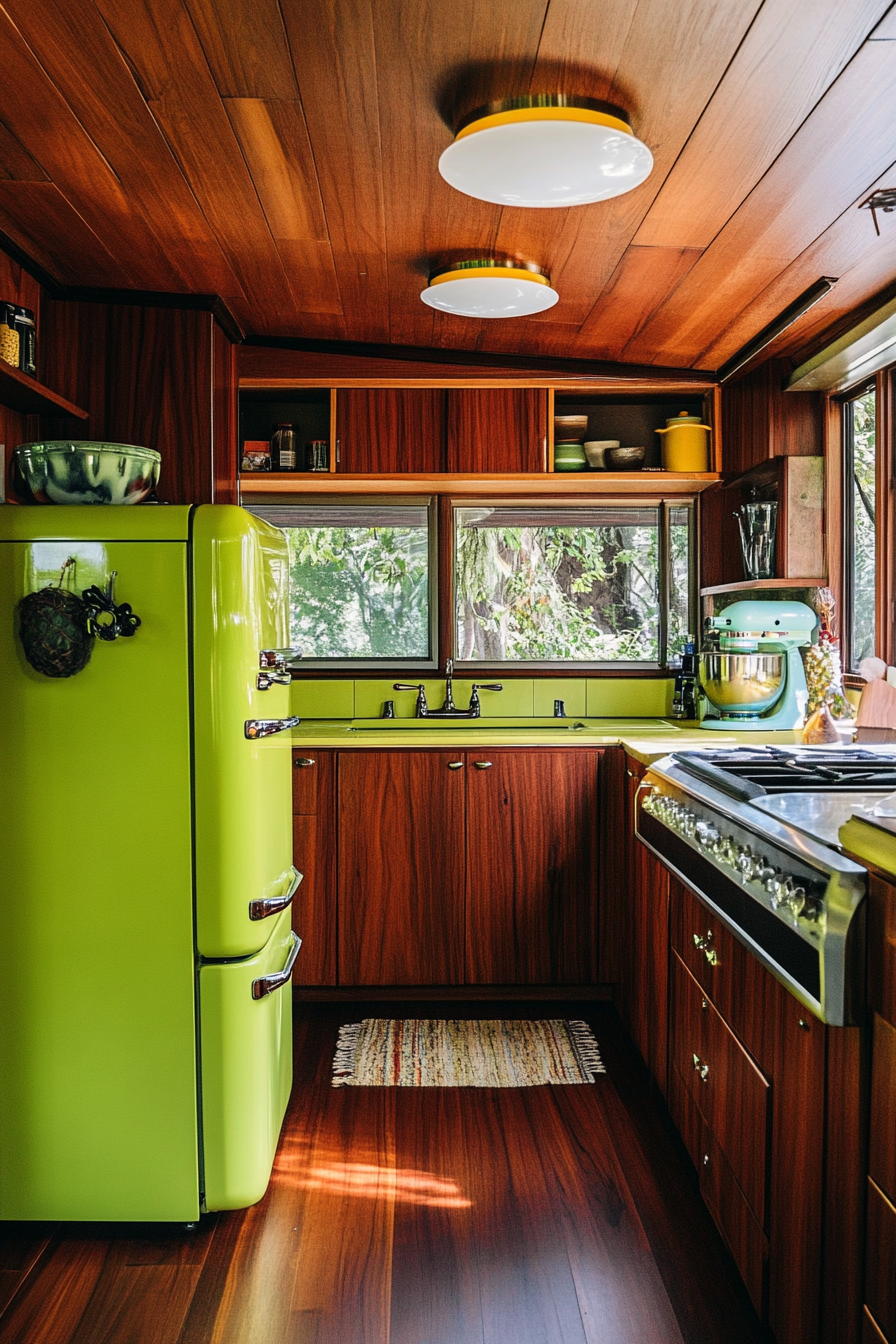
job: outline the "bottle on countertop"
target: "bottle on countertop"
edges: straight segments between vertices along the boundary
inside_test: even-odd
[[[677,719],[692,720],[698,718],[698,697],[699,693],[697,659],[694,636],[688,634],[681,658],[681,664],[675,676],[672,707],[672,716]]]

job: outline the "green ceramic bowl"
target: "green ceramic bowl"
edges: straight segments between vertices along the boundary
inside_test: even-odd
[[[15,461],[19,477],[36,503],[61,504],[133,504],[141,502],[154,490],[159,478],[161,456],[157,451],[138,446],[91,441],[49,441],[19,445],[15,451]]]

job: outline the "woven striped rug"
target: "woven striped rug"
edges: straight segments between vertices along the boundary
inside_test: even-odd
[[[585,1022],[562,1020],[407,1020],[371,1018],[341,1027],[333,1067],[332,1086],[465,1087],[516,1088],[552,1084],[594,1083],[596,1074],[604,1072],[595,1038]]]

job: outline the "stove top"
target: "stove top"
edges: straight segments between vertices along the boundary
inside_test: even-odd
[[[673,757],[681,769],[740,801],[750,801],[769,794],[820,792],[842,793],[890,792],[896,790],[896,751],[891,747],[875,750],[864,748],[825,748],[753,746],[694,752],[676,752]]]

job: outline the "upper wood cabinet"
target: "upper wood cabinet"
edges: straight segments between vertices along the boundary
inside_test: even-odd
[[[546,470],[548,393],[545,389],[525,388],[452,389],[448,392],[447,415],[447,470],[452,473],[542,473]]]
[[[772,458],[783,456],[815,456],[823,453],[823,394],[814,392],[789,392],[784,390],[784,382],[790,371],[790,360],[769,359],[742,378],[724,385],[722,392],[722,414],[725,430],[722,467],[725,472],[742,473]]]
[[[351,388],[338,390],[336,401],[336,437],[338,445],[338,471],[347,474],[429,472],[445,472],[445,405],[447,393],[444,389]]]

